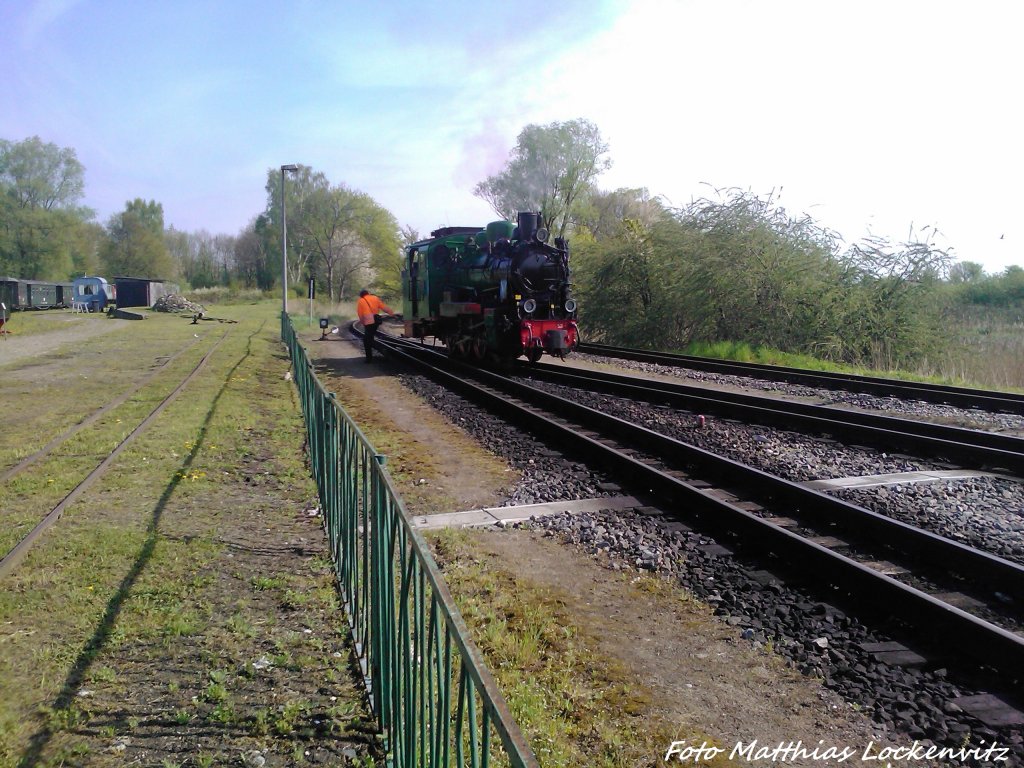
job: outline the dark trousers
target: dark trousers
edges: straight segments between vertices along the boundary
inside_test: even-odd
[[[363,339],[366,361],[372,361],[372,352],[373,342],[379,325],[375,323],[364,327],[364,335]]]

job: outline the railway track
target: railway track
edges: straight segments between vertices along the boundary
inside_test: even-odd
[[[692,411],[814,434],[822,434],[836,439],[878,447],[884,450],[896,450],[953,461],[963,467],[986,469],[1024,475],[1024,439],[992,432],[967,429],[922,421],[891,417],[853,410],[795,402],[726,391],[710,391],[705,388],[611,373],[542,365],[519,364],[514,367],[515,375],[589,391]]]
[[[574,456],[603,465],[636,495],[646,497],[684,524],[713,534],[732,548],[770,564],[771,570],[812,586],[832,602],[889,626],[897,615],[904,635],[911,631],[913,642],[933,655],[954,659],[971,674],[986,673],[989,680],[1011,684],[1024,680],[1024,638],[1018,631],[1024,609],[1024,567],[703,451],[633,424],[488,372],[449,365],[419,345],[378,338],[393,354],[417,363],[435,380],[490,409]]]
[[[92,413],[80,422],[55,437],[39,449],[0,474],[0,483],[8,481],[38,461],[51,453],[57,448],[94,423],[137,393],[179,357],[190,349],[197,342],[195,338],[173,354],[165,358],[162,363],[120,395]]]
[[[0,558],[0,579],[7,577],[15,570],[40,537],[58,521],[66,509],[77,500],[98,480],[105,474],[120,453],[148,428],[164,409],[174,401],[201,371],[228,334],[224,333],[176,387],[138,423],[130,433],[105,457],[55,506],[19,541]],[[131,389],[95,412],[77,426],[59,436],[6,472],[2,479],[10,479],[52,451],[59,445],[121,404],[146,384],[171,361],[191,347],[191,343],[173,356],[165,363]]]
[[[596,356],[647,362],[666,366],[794,383],[826,389],[854,391],[882,396],[946,404],[961,407],[1024,415],[1024,394],[980,390],[918,382],[910,382],[866,376],[815,371],[793,368],[639,350],[599,344],[586,343],[579,346],[579,352]]]

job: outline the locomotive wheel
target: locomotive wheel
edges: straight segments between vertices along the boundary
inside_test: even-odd
[[[460,358],[462,355],[462,351],[459,346],[459,345],[454,336],[449,336],[445,341],[448,351],[449,356],[453,358]]]
[[[531,364],[536,364],[541,358],[543,354],[543,348],[538,346],[531,346],[526,351],[526,357]]]
[[[483,361],[486,353],[486,341],[482,338],[478,337],[473,339],[471,346],[472,357],[476,361]]]

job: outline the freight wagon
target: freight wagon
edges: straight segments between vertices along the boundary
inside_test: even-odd
[[[73,284],[23,279],[8,277],[0,277],[0,300],[9,311],[35,309],[47,309],[71,306],[72,300]]]

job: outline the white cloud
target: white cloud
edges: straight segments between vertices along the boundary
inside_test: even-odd
[[[266,168],[300,161],[369,194],[423,233],[443,223],[486,223],[494,214],[471,193],[474,184],[500,169],[524,125],[583,117],[595,122],[610,145],[613,168],[598,181],[604,188],[643,186],[679,205],[713,187],[735,186],[762,194],[781,189],[781,203],[855,239],[869,231],[899,239],[911,226],[937,225],[960,258],[981,261],[992,271],[1024,260],[1021,244],[1022,121],[1016,105],[1024,56],[1016,38],[1024,12],[1011,3],[983,0],[969,7],[947,0],[834,2],[726,0],[573,0],[559,4],[530,0],[513,6],[436,0],[375,6],[301,4],[285,12],[229,3],[213,7],[187,0],[152,13],[141,7],[48,0],[9,13],[15,45],[0,52],[9,87],[0,95],[0,130],[5,139],[34,135],[77,149],[86,169],[87,201],[105,215],[137,196],[159,198],[176,227],[234,232],[263,207]]]
[[[954,3],[666,2],[639,0],[590,46],[548,63],[542,76],[554,98],[539,112],[539,121],[583,115],[595,121],[610,144],[614,166],[601,180],[602,187],[643,186],[679,205],[705,192],[702,181],[717,187],[735,186],[761,193],[782,189],[782,204],[814,216],[854,241],[871,230],[897,240],[913,225],[937,224],[961,258],[985,261],[993,270],[1024,259],[994,250],[993,220],[1020,208],[1021,121],[1012,92],[1023,62],[1013,31],[1020,12],[1009,5],[982,3],[976,16]],[[1007,216],[1005,229],[1017,221]]]

